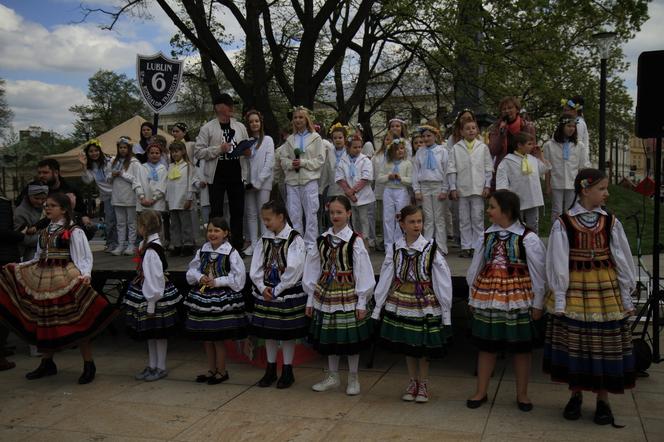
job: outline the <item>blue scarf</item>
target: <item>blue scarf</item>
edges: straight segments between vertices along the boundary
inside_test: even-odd
[[[335,165],[336,163],[337,165],[339,161],[342,157],[345,152],[345,149],[343,149],[337,150],[336,147],[334,151],[336,159]]]
[[[355,178],[357,171],[355,163],[357,157],[353,157],[349,155],[349,159],[350,165],[349,170],[349,174],[351,178]]]
[[[571,144],[569,140],[568,140],[563,143],[563,149],[562,153],[563,157],[563,160],[567,161],[570,157],[570,144]]]
[[[155,164],[153,164],[149,162],[146,162],[148,163],[144,163],[148,166],[148,170],[149,174],[148,179],[151,181],[159,181],[158,173],[157,172],[157,168],[159,165],[159,163]]]
[[[104,182],[106,181],[106,177],[105,172],[103,167],[99,167],[96,163],[93,166],[93,170],[96,182]]]
[[[299,148],[302,152],[304,152],[305,148],[305,144],[304,143],[306,136],[310,133],[306,130],[302,131],[304,132],[298,133],[296,135],[297,138],[298,136]]]
[[[399,172],[399,168],[401,161],[402,160],[395,160],[393,164],[392,174],[398,174]],[[391,180],[396,183],[397,183],[400,181],[395,179],[396,180]]]
[[[430,170],[435,170],[436,168],[436,159],[433,150],[433,149],[438,145],[434,144],[431,146],[426,147],[426,168]]]

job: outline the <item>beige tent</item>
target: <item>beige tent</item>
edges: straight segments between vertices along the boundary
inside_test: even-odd
[[[135,116],[130,119],[122,123],[110,130],[96,137],[101,143],[103,152],[114,157],[116,153],[116,142],[122,136],[128,136],[136,142],[138,142],[141,124],[148,121],[139,116]],[[81,175],[81,165],[78,158],[80,153],[87,144],[84,143],[64,153],[47,156],[53,158],[59,161],[61,169],[61,175],[65,177],[76,177]],[[159,129],[158,134],[164,136],[169,142],[174,139],[171,135]]]

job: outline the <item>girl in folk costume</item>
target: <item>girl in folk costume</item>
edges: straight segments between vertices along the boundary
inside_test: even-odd
[[[575,188],[574,183],[576,175],[583,169],[591,167],[588,147],[578,141],[576,127],[576,118],[570,114],[563,114],[559,120],[552,139],[546,142],[543,147],[544,158],[551,164],[551,169],[546,176],[546,188],[547,194],[551,195],[552,205],[552,220],[555,221],[566,210],[571,207],[572,202],[575,198]]]
[[[545,248],[538,236],[519,221],[520,209],[518,195],[507,190],[496,190],[488,200],[487,216],[492,223],[476,246],[476,253],[467,273],[467,281],[470,288],[469,304],[472,314],[472,338],[479,350],[477,374],[477,388],[475,393],[467,402],[468,408],[476,408],[486,402],[490,378],[495,367],[497,353],[506,351],[514,354],[514,369],[516,376],[516,400],[519,409],[527,412],[533,408],[527,392],[532,356],[533,341],[536,337],[536,331],[532,321],[541,319],[546,285],[545,268]]]
[[[514,139],[515,145],[510,147],[510,152],[499,165],[496,174],[496,189],[507,189],[520,196],[521,218],[529,229],[538,234],[539,230],[539,210],[544,204],[541,186],[541,179],[550,168],[550,164],[543,157],[541,150],[537,150],[539,157],[531,155],[536,146],[536,140],[530,133],[522,132],[515,135]]]
[[[133,144],[132,148],[132,152],[135,158],[141,163],[145,163],[147,160],[147,149],[149,145],[149,141],[151,137],[157,134],[157,131],[153,129],[153,125],[148,122],[143,122],[140,128],[139,143]]]
[[[328,374],[325,379],[311,387],[315,391],[325,391],[340,386],[339,369],[340,355],[347,355],[349,368],[348,382],[346,392],[349,396],[360,394],[360,385],[358,376],[359,352],[370,344],[370,330],[367,306],[372,296],[375,283],[373,271],[368,253],[363,243],[349,225],[351,217],[351,203],[346,196],[336,196],[329,204],[329,215],[333,226],[317,239],[317,246],[308,251],[303,274],[303,287],[308,296],[306,311],[306,315],[312,318],[308,336],[316,350],[328,357]]]
[[[616,217],[602,209],[608,197],[608,180],[600,170],[584,169],[579,172],[574,181],[576,200],[570,209],[553,223],[549,240],[547,254],[547,281],[553,293],[554,306],[547,306],[553,314],[547,324],[544,352],[544,371],[550,374],[553,381],[568,383],[571,397],[564,411],[565,419],[576,420],[581,416],[582,390],[591,391],[598,395],[594,420],[598,425],[615,424],[608,400],[608,393],[622,393],[635,385],[635,372],[629,316],[635,314],[631,294],[635,288],[635,270],[631,251],[621,223]]]
[[[196,377],[196,382],[212,385],[222,383],[230,378],[226,370],[224,341],[246,338],[248,322],[246,317],[242,293],[246,278],[246,270],[240,254],[230,244],[230,230],[228,224],[223,218],[216,217],[209,220],[207,228],[207,242],[196,253],[194,259],[190,262],[186,277],[189,284],[194,286],[185,301],[187,312],[185,330],[192,339],[204,341],[208,362],[208,373]]]
[[[417,202],[421,201],[424,213],[424,236],[428,239],[434,238],[440,251],[447,255],[447,236],[444,215],[449,188],[447,179],[448,167],[448,150],[443,146],[436,143],[439,135],[439,130],[432,126],[424,125],[417,128],[424,142],[424,147],[419,149],[413,160],[413,188]]]
[[[194,241],[191,213],[199,185],[199,180],[195,168],[191,163],[187,155],[186,146],[181,142],[175,141],[170,144],[171,163],[167,174],[166,187],[166,200],[169,208],[172,251],[170,256],[189,256],[193,253]]]
[[[517,97],[511,96],[503,98],[499,103],[499,108],[500,114],[499,118],[489,129],[489,140],[488,144],[491,156],[494,159],[493,164],[494,171],[496,171],[501,161],[509,152],[508,148],[513,142],[513,137],[520,132],[527,132],[536,137],[535,126],[520,115],[521,103]],[[491,189],[495,188],[495,175],[491,184]]]
[[[204,169],[204,164],[205,160],[195,160],[195,142],[191,141],[188,131],[188,125],[183,122],[176,122],[171,129],[171,134],[175,141],[182,141],[186,146],[187,156],[195,167],[197,175],[199,178],[199,188],[197,194],[198,200],[198,204],[194,201],[192,209],[190,212],[192,221],[193,235],[194,242],[196,242],[199,230],[198,227],[200,223],[199,208],[204,223],[209,217],[209,207],[210,209],[209,192],[207,186],[207,181],[203,177],[205,176]]]
[[[292,123],[293,131],[284,144],[280,149],[280,163],[285,175],[288,211],[294,228],[303,234],[307,246],[314,246],[318,232],[317,212],[319,207],[318,192],[318,183],[325,160],[325,152],[321,138],[316,132],[308,109],[299,105],[293,111]],[[303,223],[303,215],[306,219],[306,229]]]
[[[253,284],[254,310],[251,320],[251,335],[265,339],[268,365],[265,374],[258,383],[259,387],[267,387],[277,380],[277,369],[276,364],[279,339],[281,342],[283,357],[283,364],[281,376],[277,383],[277,388],[288,388],[294,383],[293,362],[295,347],[295,339],[307,337],[307,324],[305,313],[307,297],[302,288],[302,279],[305,257],[305,246],[301,235],[289,225],[285,207],[281,202],[271,201],[263,205],[261,215],[266,228],[261,241],[255,245],[250,271],[250,277]]]
[[[375,200],[375,196],[370,184],[373,177],[373,168],[370,159],[365,155],[361,153],[362,147],[362,140],[354,135],[347,150],[347,155],[342,157],[337,167],[335,177],[335,181],[344,191],[347,198],[351,201],[353,216],[359,226],[356,232],[362,236],[365,240],[369,238],[370,232],[369,207]]]
[[[141,172],[141,163],[133,155],[131,149],[131,139],[123,136],[116,142],[117,153],[112,163],[112,170],[108,180],[112,187],[111,203],[115,211],[118,235],[118,247],[110,253],[114,255],[134,255],[134,247],[136,243],[136,198],[135,191],[139,185],[137,178]]]
[[[97,139],[89,140],[79,157],[82,167],[82,181],[87,184],[95,183],[99,191],[100,199],[103,203],[106,238],[106,246],[104,251],[109,253],[115,249],[118,245],[115,211],[111,202],[112,192],[112,187],[108,180],[112,172],[111,164],[113,159],[109,157],[102,151],[101,143]]]
[[[138,201],[137,208],[138,213],[149,209],[156,211],[161,214],[167,211],[166,204],[166,183],[168,170],[161,161],[162,153],[160,146],[152,142],[146,151],[147,157],[147,162],[143,164],[138,177],[138,181],[139,187],[136,188],[136,192]]]
[[[164,273],[168,266],[164,249],[159,238],[162,227],[160,214],[153,210],[144,210],[138,216],[138,232],[145,239],[140,243],[137,269],[138,274],[130,284],[123,301],[126,317],[126,323],[131,335],[136,339],[147,340],[148,348],[148,365],[135,376],[135,380],[156,381],[167,376],[166,362],[168,339],[175,331],[178,320],[178,305],[183,298]],[[147,155],[150,156],[150,148]]]
[[[258,226],[260,222],[261,234],[266,234],[266,228],[260,221],[259,216],[262,206],[269,201],[273,180],[273,171],[275,160],[273,139],[264,133],[263,120],[262,114],[255,110],[250,110],[245,116],[249,134],[255,141],[251,148],[249,157],[245,157],[244,161],[248,161],[248,174],[245,189],[245,214],[249,237],[251,245],[242,252],[246,255],[251,255],[253,249],[259,239],[258,232]]]
[[[428,386],[429,358],[443,356],[445,343],[450,333],[452,293],[451,274],[443,255],[438,251],[434,240],[426,240],[421,234],[423,228],[422,211],[420,207],[409,205],[401,210],[399,223],[404,232],[387,251],[385,260],[381,269],[381,276],[375,292],[376,305],[373,314],[374,319],[379,319],[382,313],[383,317],[380,333],[380,342],[390,349],[405,354],[410,380],[402,399],[406,401],[429,402]]]
[[[403,138],[399,138],[394,140],[392,144],[387,148],[386,157],[387,160],[380,171],[377,178],[377,182],[385,186],[383,197],[383,229],[386,247],[393,245],[397,239],[401,237],[401,231],[399,230],[398,215],[403,208],[409,205],[410,199],[409,188],[412,183],[413,165],[406,157],[406,145]]]
[[[0,273],[0,321],[29,343],[37,346],[43,355],[39,368],[25,375],[30,380],[57,374],[57,368],[53,360],[53,352],[78,345],[84,361],[84,370],[78,381],[80,385],[92,382],[96,372],[90,340],[112,321],[116,311],[106,298],[90,287],[93,257],[84,231],[72,222],[73,211],[69,197],[61,193],[54,193],[48,197],[44,206],[46,215],[51,223],[41,232],[34,260],[18,264],[7,264]]]
[[[484,200],[489,194],[493,170],[491,155],[487,146],[477,138],[478,133],[477,122],[469,120],[463,123],[462,132],[463,139],[454,145],[450,160],[448,171],[452,200],[459,200],[459,219],[465,222],[460,223],[461,245],[462,250],[459,256],[464,257],[473,257],[473,249],[481,237],[484,229]]]

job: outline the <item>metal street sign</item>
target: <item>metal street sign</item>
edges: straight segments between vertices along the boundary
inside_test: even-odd
[[[180,86],[183,72],[183,60],[168,59],[161,51],[159,53],[148,56],[137,54],[137,77],[140,91],[143,98],[146,103],[154,112],[158,114],[160,110],[167,106],[175,96]]]

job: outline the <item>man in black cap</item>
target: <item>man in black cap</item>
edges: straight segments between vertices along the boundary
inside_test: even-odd
[[[238,143],[248,138],[245,126],[240,122],[232,118],[235,101],[229,94],[223,93],[214,102],[215,119],[207,123],[202,127],[196,140],[194,155],[196,159],[205,161],[204,174],[209,186],[211,209],[210,217],[223,216],[224,194],[228,195],[230,218],[230,225],[232,236],[232,245],[240,252],[243,248],[243,230],[244,198],[243,169],[245,161],[240,161],[240,156],[236,150]]]

